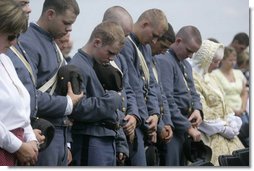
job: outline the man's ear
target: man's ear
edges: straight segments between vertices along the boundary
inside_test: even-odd
[[[94,47],[98,48],[101,47],[102,47],[102,42],[100,38],[95,38],[93,42]]]
[[[56,13],[54,9],[48,9],[46,12],[46,14],[49,20],[51,20],[55,17]]]
[[[145,21],[142,21],[141,27],[144,28],[145,28],[150,25],[149,21],[147,20],[143,20]]]
[[[178,39],[177,37],[175,41],[178,45],[182,40],[182,38],[178,37]]]

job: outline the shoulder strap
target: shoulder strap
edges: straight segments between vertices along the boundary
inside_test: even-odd
[[[140,50],[138,48],[134,41],[132,40],[130,36],[128,36],[129,39],[135,47],[138,54],[139,60],[141,64],[142,70],[143,70],[145,79],[149,85],[150,80],[150,76],[148,67],[144,57]]]
[[[29,73],[32,78],[32,80],[35,86],[36,81],[35,80],[35,79],[31,66],[27,61],[23,55],[15,48],[17,47],[11,46],[10,49],[15,53],[25,66]]]
[[[54,92],[57,84],[57,75],[58,71],[60,68],[64,63],[64,59],[62,54],[59,48],[55,42],[54,41],[57,52],[57,54],[61,61],[60,62],[58,69],[55,74],[51,77],[51,79],[47,81],[44,85],[39,88],[40,91],[45,92],[51,87],[50,94],[51,96]]]
[[[56,87],[57,73],[57,71],[52,78],[51,76],[51,79],[47,81],[44,85],[39,88],[40,91],[45,92],[51,87],[53,88],[51,89],[50,94],[52,95]]]
[[[180,61],[178,62],[177,62],[183,76],[183,78],[187,89],[190,93],[189,83],[188,85],[187,76],[188,76],[185,70],[185,65]]]
[[[158,74],[158,72],[156,68],[156,63],[153,59],[152,62],[152,70],[157,83],[159,83]]]
[[[116,61],[110,61],[110,64],[120,72],[123,77],[123,74],[121,70],[117,65],[115,62]]]

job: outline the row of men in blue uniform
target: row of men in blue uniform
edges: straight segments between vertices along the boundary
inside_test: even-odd
[[[51,122],[55,127],[55,134],[49,146],[39,153],[37,165],[48,166],[67,166],[70,161],[70,154],[72,154],[72,165],[103,166],[115,166],[117,161],[124,161],[132,166],[146,166],[145,145],[149,143],[158,143],[161,151],[161,165],[175,166],[182,165],[182,147],[186,134],[190,135],[196,141],[200,141],[200,132],[196,129],[202,120],[202,107],[199,96],[196,92],[192,78],[192,69],[186,59],[199,49],[201,42],[201,34],[195,26],[186,26],[178,31],[176,39],[165,15],[160,9],[151,9],[144,11],[134,25],[130,14],[123,8],[118,6],[108,9],[105,13],[103,22],[96,26],[89,40],[73,57],[68,65],[75,65],[81,72],[83,80],[81,93],[76,95],[69,89],[66,96],[60,95],[55,92],[51,91],[54,87],[55,78],[60,67],[66,65],[54,40],[60,38],[71,31],[71,27],[79,13],[79,6],[75,0],[45,0],[42,13],[37,23],[30,23],[27,31],[19,37],[16,48],[22,55],[31,68],[30,72],[14,51],[9,50],[7,54],[13,62],[20,79],[30,93],[31,99],[31,117],[41,117]],[[94,69],[96,63],[103,65],[107,64],[116,68],[115,72],[120,72],[122,77],[122,89],[118,91],[114,90],[105,90]],[[155,45],[159,46],[159,51],[152,51],[156,49]],[[172,43],[170,51],[165,52],[169,47]],[[68,142],[72,143],[69,151]],[[71,118],[72,123],[66,122]],[[163,52],[164,54],[152,57]],[[192,41],[183,41],[187,39]]]

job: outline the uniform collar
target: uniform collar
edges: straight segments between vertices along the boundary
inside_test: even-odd
[[[177,57],[173,49],[171,48],[170,47],[169,52],[173,57],[174,57],[177,62],[181,62],[180,61]]]
[[[139,46],[141,43],[135,33],[131,32],[130,35],[129,35],[136,45],[137,46]]]
[[[93,66],[95,61],[94,58],[93,58],[88,54],[81,49],[78,50],[78,51],[82,56],[83,57],[88,61],[91,66]]]
[[[38,24],[34,23],[30,23],[30,27],[39,32],[43,35],[44,35],[45,38],[51,41],[53,41],[54,40],[52,36],[49,32],[47,32],[41,28]]]

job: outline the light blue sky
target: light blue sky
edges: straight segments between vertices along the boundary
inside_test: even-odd
[[[235,34],[239,32],[245,32],[249,34],[249,0],[76,0],[78,1],[81,12],[73,26],[72,36],[74,41],[74,47],[71,53],[72,55],[81,47],[86,43],[94,27],[100,22],[101,22],[104,11],[109,7],[116,5],[120,5],[127,9],[132,16],[135,22],[141,13],[147,9],[154,8],[158,8],[164,11],[169,21],[172,25],[175,31],[179,30],[183,25],[193,25],[199,28],[203,39],[210,37],[214,37],[225,45],[229,44]],[[30,16],[30,21],[37,21],[38,17],[40,16],[43,2],[43,0],[30,0],[30,4],[33,10]]]

